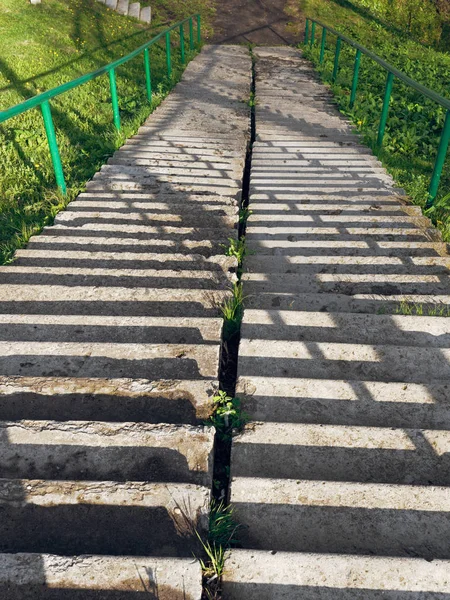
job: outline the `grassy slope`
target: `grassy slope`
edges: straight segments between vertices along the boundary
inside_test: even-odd
[[[152,28],[116,14],[94,0],[44,0],[41,5],[33,6],[24,1],[0,0],[0,109],[5,109],[25,99],[97,68],[131,51],[149,39],[162,27],[196,11],[201,11],[207,29],[210,22],[211,12],[208,0],[196,0],[186,3],[169,0],[156,0]],[[112,125],[109,85],[107,77],[103,76],[52,101],[52,109],[69,191],[67,199],[72,199],[105,160],[142,122],[152,109],[146,100],[142,57],[137,58],[118,70],[118,86],[123,132],[118,136]],[[17,246],[23,245],[32,233],[40,230],[65,205],[57,192],[41,117],[37,109],[0,125],[0,159],[2,166],[0,177],[0,262],[9,259]],[[162,46],[154,46],[151,51],[154,94],[153,109],[181,74],[178,51],[174,51],[174,78],[169,82],[165,75],[165,56]]]
[[[404,187],[415,203],[423,206],[427,199],[427,191],[445,115],[444,109],[429,101],[403,84],[396,82],[392,96],[384,146],[382,150],[376,148],[375,143],[386,76],[385,72],[368,59],[362,59],[356,106],[352,111],[348,105],[354,58],[354,52],[344,44],[341,54],[339,78],[336,85],[332,86],[340,109],[351,117],[358,129],[364,133],[366,141],[380,158],[399,184]],[[356,3],[345,0],[296,0],[292,5],[293,14],[300,10],[310,17],[317,18],[351,37],[387,60],[416,80],[444,96],[449,97],[448,76],[450,69],[450,55],[422,45],[360,10]],[[444,170],[436,212],[431,214],[442,230],[446,239],[450,241],[450,201],[444,199],[450,192],[450,157],[448,157]],[[335,40],[329,35],[327,52],[323,68],[319,68],[322,78],[329,83],[333,66]],[[306,50],[306,54],[317,66],[319,54],[319,42],[314,50]],[[318,27],[319,39],[322,31]]]

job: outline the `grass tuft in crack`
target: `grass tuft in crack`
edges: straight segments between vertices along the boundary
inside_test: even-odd
[[[202,569],[203,577],[203,600],[220,600],[221,596],[221,576],[223,575],[226,555],[227,551],[237,543],[236,533],[239,527],[235,522],[233,516],[233,507],[224,503],[213,500],[211,503],[209,521],[209,532],[207,540],[203,540],[197,531],[197,536],[201,543],[205,557],[199,560]]]

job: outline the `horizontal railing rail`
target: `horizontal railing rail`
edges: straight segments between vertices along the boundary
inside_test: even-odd
[[[103,75],[108,74],[110,83],[113,122],[117,130],[121,130],[121,125],[115,72],[117,68],[143,53],[147,97],[149,102],[152,103],[152,85],[149,48],[163,38],[165,39],[167,72],[169,79],[172,75],[171,40],[170,35],[172,31],[179,29],[181,63],[184,64],[186,59],[186,46],[184,30],[187,23],[189,27],[189,50],[194,50],[195,46],[201,44],[201,16],[197,14],[189,17],[161,32],[132,52],[90,73],[86,74],[66,83],[28,99],[6,110],[0,111],[0,124],[35,108],[41,108],[51,158],[57,184],[61,192],[65,195],[67,191],[58,144],[51,111],[50,100]],[[196,20],[196,41],[194,37],[194,20]]]
[[[440,105],[446,110],[446,114],[437,153],[429,188],[429,199],[426,206],[431,206],[436,198],[450,141],[450,100],[416,81],[380,57],[352,39],[318,20],[307,18],[306,22],[304,43],[311,46],[315,44],[316,25],[322,28],[319,63],[323,63],[326,47],[327,31],[336,37],[335,53],[332,77],[332,82],[336,81],[339,68],[339,60],[342,42],[346,43],[356,49],[349,105],[353,108],[356,98],[361,56],[363,53],[387,71],[386,81],[377,139],[377,145],[381,147],[383,142],[388,117],[390,100],[395,78],[401,81],[426,97]]]

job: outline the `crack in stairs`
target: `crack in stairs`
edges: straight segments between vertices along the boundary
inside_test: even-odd
[[[222,320],[218,305],[227,296],[236,277],[236,260],[225,256],[221,245],[237,235],[239,197],[249,132],[249,108],[242,100],[249,95],[252,62],[245,47],[206,47],[187,68],[181,82],[134,136],[112,157],[81,193],[42,235],[34,236],[12,264],[0,268],[0,532],[0,597],[4,600],[99,598],[106,600],[150,597],[165,600],[200,600],[202,589],[201,567],[192,557],[198,549],[195,527],[201,532],[207,528],[212,481],[214,430],[201,425],[211,412],[213,394],[217,389]]]
[[[250,420],[243,432],[232,439],[230,500],[240,529],[242,548],[232,550],[226,564],[223,586],[223,600],[445,600],[450,596],[450,320],[441,317],[396,314],[401,301],[430,308],[450,304],[449,256],[446,245],[418,208],[406,204],[392,180],[333,105],[331,94],[316,78],[310,65],[295,49],[285,48],[256,48],[256,140],[253,150],[246,240],[250,253],[244,261],[243,292],[247,299],[241,333],[237,389]]]

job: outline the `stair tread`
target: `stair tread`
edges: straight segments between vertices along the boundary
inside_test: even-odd
[[[135,557],[123,556],[65,556],[50,554],[15,553],[17,554],[0,554],[0,589],[6,600],[30,600],[38,596],[44,598],[48,594],[51,599],[56,589],[59,599],[69,600],[82,593],[87,598],[100,594],[107,600],[118,595],[131,596],[152,589],[160,600],[174,600],[178,595],[180,589],[191,600],[200,600],[202,593],[202,577],[200,564],[190,558]]]
[[[349,600],[363,597],[369,600],[383,598],[397,600],[408,595],[438,600],[450,592],[449,561],[443,560],[435,560],[431,562],[418,558],[296,553],[233,549],[227,561],[223,579],[224,596],[229,600],[271,600],[276,597],[285,600],[296,600],[303,593],[313,600]]]
[[[127,480],[181,482],[211,485],[214,430],[190,425],[176,425],[127,422],[121,423],[101,421],[45,421],[21,420],[13,422],[0,421],[1,440],[0,445],[0,474],[2,478],[14,476],[24,479],[95,479],[123,481]]]

